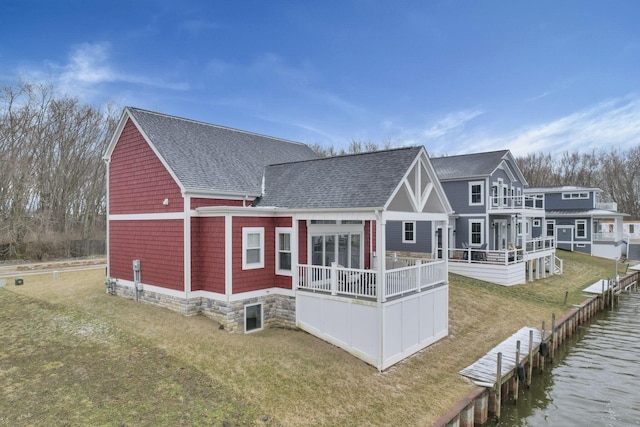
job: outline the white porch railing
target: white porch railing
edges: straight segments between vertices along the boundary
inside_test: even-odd
[[[354,297],[377,298],[380,281],[378,270],[342,268],[335,263],[330,267],[311,265],[298,265],[298,288],[317,292]],[[410,259],[413,265],[387,270],[385,274],[385,289],[381,296],[383,301],[389,298],[412,292],[418,292],[444,282],[447,278],[444,260],[436,260]]]
[[[601,202],[595,204],[597,209],[607,210],[612,211],[617,211],[617,203],[615,202]]]
[[[611,241],[622,240],[622,233],[610,232],[595,232],[597,233],[593,233],[593,240],[596,241]]]
[[[492,196],[490,200],[490,210],[518,210],[527,209],[544,210],[544,199],[527,195],[521,195],[519,196]]]
[[[485,263],[509,265],[527,261],[526,260],[525,254],[530,254],[555,248],[555,239],[552,237],[538,238],[525,241],[524,248],[516,247],[511,249],[497,250],[491,250],[472,247],[462,248],[452,248],[450,251],[451,255],[450,260],[454,262],[477,263]]]
[[[530,253],[531,252],[538,252],[554,248],[555,246],[555,237],[542,237],[540,238],[533,239],[525,241],[526,252]]]

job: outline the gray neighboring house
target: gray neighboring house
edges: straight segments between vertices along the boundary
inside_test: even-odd
[[[487,152],[434,158],[430,159],[454,212],[446,231],[449,248],[445,252],[449,260],[449,271],[459,274],[507,286],[524,283],[562,272],[562,261],[556,258],[554,238],[545,236],[542,226],[545,216],[544,199],[524,194],[527,183],[514,158],[509,150]],[[443,230],[422,222],[405,221],[387,228],[387,249],[405,252],[426,252],[436,259],[444,256],[442,248]]]
[[[528,196],[544,200],[546,215],[543,233],[549,236],[555,237],[558,248],[566,250],[586,253],[598,257],[617,259],[624,253],[623,219],[630,215],[618,212],[616,203],[602,202],[602,190],[595,187],[567,186],[527,188],[525,192]],[[605,224],[612,224],[612,227],[604,227]]]

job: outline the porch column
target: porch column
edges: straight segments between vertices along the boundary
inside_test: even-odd
[[[291,248],[291,254],[292,260],[291,259],[292,272],[292,290],[297,290],[299,283],[299,245],[298,236],[299,228],[298,219],[295,215],[292,219]],[[278,238],[276,235],[276,239]]]
[[[378,259],[378,267],[379,283],[377,295],[378,303],[386,302],[386,218],[384,218],[384,214],[381,214],[379,220],[376,221],[376,252]]]

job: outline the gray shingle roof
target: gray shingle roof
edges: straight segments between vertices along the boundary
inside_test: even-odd
[[[500,164],[509,151],[507,150],[496,151],[443,157],[435,158],[431,158],[431,162],[440,180],[460,179],[487,176],[491,175]]]
[[[316,160],[267,166],[265,174],[265,193],[258,205],[263,206],[293,208],[337,208],[378,207],[384,206],[422,148],[417,146],[399,149],[325,158]]]
[[[129,107],[127,109],[178,179],[185,189],[230,193],[260,194],[264,167],[270,164],[306,160],[317,158],[316,154],[306,145],[294,142],[243,131]]]

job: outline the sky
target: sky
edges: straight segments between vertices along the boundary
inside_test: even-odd
[[[366,0],[252,0],[156,0],[1,0],[0,5],[0,87],[21,81],[51,83],[60,93],[97,106],[131,106],[324,147],[347,148],[352,141],[401,146],[424,145],[431,156],[439,156],[508,149],[516,156],[608,149],[625,151],[640,145],[640,0],[555,0],[551,1],[481,0],[378,1]]]

